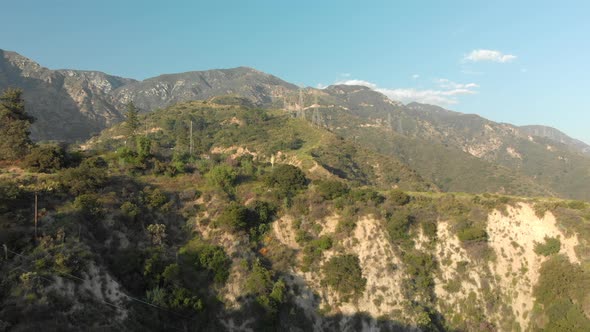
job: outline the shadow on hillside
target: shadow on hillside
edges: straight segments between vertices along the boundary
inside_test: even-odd
[[[77,103],[66,91],[64,87],[64,76],[53,73],[47,77],[42,78],[27,77],[22,74],[23,70],[7,61],[0,61],[0,93],[10,87],[23,89],[26,109],[28,113],[34,116],[36,120],[32,127],[32,137],[37,140],[52,138],[58,140],[70,141],[84,137],[89,137],[105,128],[106,124],[104,120],[94,114],[85,115],[80,111]],[[111,116],[118,117],[118,111],[104,108]],[[6,53],[0,49],[0,59],[4,59]],[[8,84],[4,82],[19,82],[15,84]],[[89,89],[85,89],[87,93],[92,93]]]

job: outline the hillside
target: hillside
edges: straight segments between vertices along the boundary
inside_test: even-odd
[[[0,50],[0,92],[11,86],[24,89],[27,109],[37,120],[32,129],[34,140],[54,140],[71,142],[84,140],[121,121],[126,102],[133,101],[142,111],[147,112],[166,107],[178,102],[205,99],[215,96],[231,94],[248,98],[256,105],[270,105],[273,99],[298,87],[270,75],[245,67],[227,69],[164,75],[140,81],[108,75],[100,72],[73,70],[50,70],[29,59],[14,52]]]
[[[0,266],[3,277],[0,287],[0,326],[8,330],[213,331],[360,331],[503,331],[518,330],[581,331],[590,326],[590,204],[579,201],[484,194],[443,193],[393,158],[379,155],[318,126],[276,110],[272,112],[245,106],[247,100],[226,97],[185,103],[142,116],[140,130],[132,134],[124,125],[115,126],[86,144],[85,151],[72,151],[41,173],[31,158],[19,165],[4,165],[0,177],[0,242],[7,244]],[[39,198],[38,239],[35,235],[31,205],[36,191]],[[189,132],[193,121],[192,153]]]
[[[365,149],[387,156],[417,172],[419,176],[443,191],[455,191],[475,193],[487,192],[529,196],[553,196],[565,198],[590,200],[590,157],[587,145],[552,128],[535,126],[518,127],[513,125],[494,122],[473,114],[462,114],[431,105],[412,103],[404,105],[364,86],[333,85],[324,89],[301,89],[276,77],[245,67],[164,75],[139,81],[112,76],[103,73],[71,70],[49,70],[28,59],[13,52],[2,52],[0,59],[0,88],[16,86],[24,89],[27,110],[38,119],[32,126],[33,138],[39,140],[64,140],[70,142],[84,140],[121,121],[125,104],[132,101],[143,112],[150,112],[186,101],[233,97],[240,99],[243,105],[261,107],[269,110],[278,109],[359,144]]]
[[[18,87],[26,91],[24,95],[27,109],[37,120],[32,129],[32,137],[37,140],[59,140],[72,141],[84,139],[121,120],[120,113],[112,103],[109,93],[119,87],[130,83],[134,80],[109,75],[100,72],[71,70],[50,70],[41,66],[35,62],[16,53],[0,50],[0,90],[4,91],[7,87]]]
[[[439,107],[414,103],[405,105],[391,101],[383,95],[363,86],[332,86],[322,90],[306,89],[303,100],[307,120],[314,121],[314,114],[319,124],[345,137],[355,139],[364,146],[380,153],[395,157],[444,190],[451,191],[463,191],[475,193],[492,192],[520,195],[548,195],[589,200],[590,174],[590,157],[572,140],[554,141],[546,137],[532,136],[529,132],[512,125],[493,122],[473,114],[465,114],[449,111]],[[296,95],[292,94],[290,99],[295,99]]]

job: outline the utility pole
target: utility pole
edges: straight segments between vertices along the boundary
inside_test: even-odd
[[[36,190],[35,192],[35,196],[34,211],[34,215],[35,241],[36,241],[38,237],[37,236],[38,215],[38,194]]]
[[[306,119],[305,118],[304,102],[303,95],[303,88],[300,88],[299,93],[299,105],[300,115],[299,113],[300,118]]]
[[[318,98],[316,94],[315,98],[314,107],[314,111],[312,121],[315,126],[320,127],[321,125],[321,118],[320,114],[318,110]]]
[[[191,118],[190,125],[190,155],[192,158],[193,150],[193,122]]]

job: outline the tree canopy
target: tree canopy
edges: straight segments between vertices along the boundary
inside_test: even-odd
[[[0,97],[0,160],[15,160],[21,158],[26,155],[33,144],[29,136],[30,132],[30,126],[33,122],[34,118],[25,112],[25,106],[23,96],[23,91],[19,89],[9,88]]]

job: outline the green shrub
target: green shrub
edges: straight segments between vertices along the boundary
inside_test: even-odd
[[[483,226],[473,222],[465,217],[459,217],[454,227],[455,230],[460,241],[465,242],[479,242],[486,241],[488,237],[487,233]]]
[[[410,196],[401,190],[397,189],[390,191],[390,193],[389,198],[394,205],[402,206],[408,204],[410,201]]]
[[[538,255],[549,256],[555,254],[559,252],[561,247],[561,243],[559,239],[558,238],[550,237],[545,237],[545,243],[541,243],[535,242],[534,252],[538,254]]]
[[[256,295],[266,295],[270,293],[272,289],[272,272],[266,268],[261,264],[259,260],[255,260],[252,265],[252,269],[245,281],[244,286],[246,293]]]
[[[488,235],[485,229],[475,226],[470,226],[460,230],[457,234],[458,237],[460,241],[465,242],[473,242],[486,241],[488,237]]]
[[[235,202],[231,202],[220,215],[217,220],[217,223],[222,227],[228,228],[233,231],[246,230],[248,225],[248,209],[245,207]]]
[[[339,221],[336,228],[336,232],[339,233],[343,234],[348,235],[352,233],[356,227],[356,219],[353,217],[342,217]]]
[[[585,331],[590,325],[590,319],[584,315],[583,305],[587,299],[587,295],[590,291],[590,274],[579,265],[570,263],[568,258],[562,255],[555,255],[541,265],[539,281],[534,289],[534,295],[536,299],[536,305],[539,309],[536,315],[540,319],[534,319],[533,322],[538,324],[544,322],[544,326],[537,325],[537,330],[556,331]]]
[[[213,277],[214,282],[222,284],[226,282],[229,276],[229,272],[231,265],[231,261],[225,252],[222,247],[210,245],[203,245],[198,249],[198,253],[199,265],[204,268],[208,270]]]
[[[572,201],[568,203],[568,206],[570,209],[581,210],[585,209],[587,205],[585,202],[581,201]]]
[[[307,242],[305,246],[303,251],[304,255],[302,263],[302,269],[304,272],[309,271],[312,266],[321,259],[323,251],[327,250],[331,248],[333,244],[332,238],[328,236],[324,235],[317,239],[312,240]]]
[[[34,147],[24,160],[24,166],[28,169],[34,172],[52,173],[64,167],[66,163],[66,152],[61,146],[55,145],[39,145],[41,146]]]
[[[102,206],[98,200],[98,196],[94,194],[84,194],[77,196],[74,202],[74,207],[78,209],[85,217],[93,219],[97,218],[101,216],[103,212]]]
[[[145,187],[142,192],[142,198],[145,205],[151,209],[154,210],[158,209],[165,205],[168,201],[168,197],[158,188],[151,189],[150,187]]]
[[[140,212],[140,208],[135,204],[131,202],[127,201],[120,206],[120,209],[121,213],[130,219],[134,220]]]
[[[270,187],[274,188],[280,196],[292,196],[297,191],[305,188],[307,184],[307,180],[304,173],[298,168],[294,166],[285,164],[281,164],[274,167],[272,171],[265,177],[265,183]]]
[[[437,225],[436,221],[428,220],[429,221],[425,221],[421,222],[422,230],[424,235],[430,239],[432,239],[436,238],[437,234]]]
[[[121,147],[116,150],[116,153],[119,159],[119,161],[125,164],[129,164],[133,165],[137,163],[138,163],[137,154],[131,149],[127,147]]]
[[[168,300],[168,307],[179,310],[195,311],[198,312],[203,309],[203,305],[202,300],[185,288],[179,288],[174,288]]]
[[[210,184],[215,186],[227,192],[231,191],[237,179],[237,172],[229,165],[224,164],[213,167],[206,175],[207,180]]]
[[[363,188],[361,189],[355,189],[351,191],[349,195],[352,200],[356,202],[362,202],[366,203],[368,202],[372,202],[378,205],[381,204],[385,201],[385,197],[378,192],[372,189],[368,188]]]
[[[63,186],[69,189],[70,193],[77,195],[85,193],[95,192],[101,188],[104,187],[108,179],[107,168],[107,163],[101,157],[95,157],[84,160],[78,167],[63,171],[60,177],[60,181]]]
[[[349,188],[345,183],[338,181],[330,180],[325,181],[318,181],[316,187],[317,190],[321,197],[327,200],[332,200],[336,198],[341,197],[345,195],[349,192]]]
[[[399,212],[392,215],[388,220],[386,224],[386,228],[391,239],[392,243],[400,245],[406,243],[410,239],[409,232],[409,228],[413,220],[413,218],[407,213],[403,212]]]
[[[355,298],[361,295],[364,291],[366,286],[367,280],[362,277],[362,272],[358,256],[349,254],[345,255],[332,257],[329,261],[324,264],[323,269],[323,283],[335,290],[341,297],[344,302],[351,298]]]

